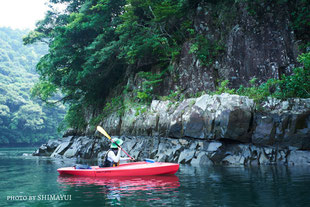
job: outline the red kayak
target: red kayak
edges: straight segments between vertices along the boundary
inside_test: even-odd
[[[66,175],[87,176],[96,177],[119,176],[147,176],[152,175],[175,174],[179,168],[179,164],[173,163],[156,162],[152,163],[146,162],[135,162],[131,163],[121,164],[116,167],[110,167],[100,168],[97,166],[92,166],[91,169],[76,169],[72,167],[59,168],[57,171],[62,175]]]

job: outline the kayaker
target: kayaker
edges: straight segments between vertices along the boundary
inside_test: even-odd
[[[120,157],[121,151],[121,150],[117,145],[121,146],[123,142],[123,140],[116,138],[114,138],[110,148],[105,155],[103,159],[103,164],[98,167],[115,167],[119,165],[120,160],[124,161],[125,160],[130,160],[130,158],[129,157],[123,158]]]

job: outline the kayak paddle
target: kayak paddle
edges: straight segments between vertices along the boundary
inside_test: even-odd
[[[120,147],[117,143],[113,141],[106,131],[100,126],[97,126],[97,130],[105,136],[113,143],[117,145],[127,156],[134,160],[136,160],[134,158],[129,155],[126,151],[121,148],[123,147]]]

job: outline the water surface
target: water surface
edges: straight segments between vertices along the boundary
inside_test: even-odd
[[[59,176],[56,170],[61,167],[70,166],[83,161],[71,160],[60,160],[41,157],[23,156],[24,153],[30,153],[35,150],[31,148],[1,148],[0,153],[0,206],[310,206],[310,167],[267,166],[261,167],[236,167],[218,166],[196,167],[182,164],[175,176],[157,176],[122,178],[110,178],[106,179],[70,177]],[[67,198],[72,200],[60,200],[60,196]],[[33,197],[37,200],[29,200]]]

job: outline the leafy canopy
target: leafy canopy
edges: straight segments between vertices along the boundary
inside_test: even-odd
[[[121,81],[125,74],[125,69],[131,65],[136,66],[155,64],[167,66],[172,60],[178,57],[182,43],[191,36],[192,28],[192,15],[199,1],[195,0],[145,0],[50,0],[50,9],[43,20],[38,22],[35,30],[30,32],[24,39],[24,44],[32,44],[36,42],[43,42],[48,44],[49,52],[41,58],[37,66],[37,70],[40,75],[40,81],[33,89],[32,94],[47,102],[59,89],[65,96],[60,100],[70,103],[74,108],[76,104],[85,105],[102,106],[112,87]],[[54,4],[66,3],[67,7],[63,12],[56,11]]]

